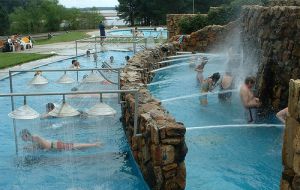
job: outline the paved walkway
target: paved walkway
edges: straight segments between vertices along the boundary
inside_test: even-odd
[[[50,63],[59,61],[61,60],[70,58],[70,56],[62,56],[59,55],[55,56],[39,60],[33,61],[20,65],[15,66],[13,67],[2,69],[0,71],[0,80],[4,79],[8,77],[9,77],[9,70],[28,70],[36,68],[41,66],[46,65]]]
[[[9,70],[28,70],[36,68],[50,63],[55,62],[62,60],[71,58],[76,56],[76,46],[75,41],[71,41],[73,42],[65,42],[57,43],[42,45],[35,45],[32,49],[28,49],[24,51],[13,52],[16,53],[27,53],[50,54],[56,54],[56,55],[49,58],[38,60],[15,66],[10,68],[2,69],[0,71],[0,80],[5,78],[9,76]],[[110,44],[103,47],[102,46],[102,50],[120,50],[129,49],[133,50],[131,44]],[[87,49],[94,49],[94,43],[78,43],[77,46],[77,54],[80,55],[85,54]],[[99,30],[95,30],[87,33],[91,36],[95,36],[99,35]],[[100,51],[100,44],[98,44],[97,47]]]

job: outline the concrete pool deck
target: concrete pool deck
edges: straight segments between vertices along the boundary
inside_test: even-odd
[[[55,54],[54,56],[47,58],[33,61],[3,69],[0,69],[0,80],[7,78],[9,75],[9,70],[28,70],[36,68],[54,62],[60,61],[65,59],[69,59],[76,56],[76,49],[75,51],[76,45],[74,40],[70,42],[64,42],[56,43],[41,45],[34,45],[33,49],[28,49],[24,51],[13,52],[16,53],[26,53],[49,54]],[[77,43],[77,55],[81,55],[85,54],[87,49],[94,49],[94,44],[90,43]],[[104,46],[104,51],[111,50],[120,50],[133,49],[127,44],[123,44],[118,43],[114,44],[109,44],[109,46]],[[99,30],[95,30],[86,33],[91,36],[95,36],[99,35]],[[133,29],[135,27],[127,27],[125,28],[120,28],[115,30]],[[152,27],[139,27],[139,29],[148,29]],[[110,32],[112,30],[106,30],[106,32]],[[100,43],[97,47],[98,48],[100,47]]]
[[[72,57],[76,56],[76,52],[75,47],[76,49],[75,41],[70,41],[72,42],[65,42],[49,44],[41,45],[34,45],[33,49],[28,49],[24,51],[13,52],[16,53],[27,53],[48,54],[55,54],[54,56],[47,58],[33,61],[0,70],[0,80],[1,80],[8,77],[9,75],[9,70],[28,70],[36,68],[50,63],[60,61],[66,59],[72,58]],[[78,55],[80,55],[85,54],[87,49],[95,47],[93,46],[95,45],[80,43],[78,43]],[[120,49],[123,48],[128,47],[128,45],[116,44],[110,44],[108,48],[104,46],[105,50],[111,50],[116,48]],[[94,35],[98,35],[99,31],[100,30],[97,30],[89,32],[87,34],[92,36]]]

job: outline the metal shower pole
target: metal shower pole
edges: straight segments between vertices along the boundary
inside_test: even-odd
[[[75,41],[76,53],[76,59],[77,61],[78,53],[78,47],[77,40]]]
[[[13,127],[14,133],[15,143],[16,153],[18,156],[18,144],[17,135],[16,126],[16,122],[14,118],[13,121]],[[12,80],[12,74],[10,70],[9,71],[10,90],[10,93],[13,93],[13,89],[12,85],[13,87]],[[13,96],[9,97],[11,98],[11,110],[14,111],[15,109],[14,102],[14,98]]]
[[[195,7],[194,0],[193,1],[193,15],[195,11]]]

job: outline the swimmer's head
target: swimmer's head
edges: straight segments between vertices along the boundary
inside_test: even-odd
[[[114,57],[112,56],[110,56],[110,62],[112,63],[114,61]]]
[[[87,50],[86,53],[87,56],[90,56],[91,53],[90,50]]]
[[[84,74],[86,75],[83,75],[83,79],[87,78],[88,76],[88,74]],[[77,88],[76,92],[78,90]],[[74,88],[76,88],[75,86]],[[71,88],[71,90],[72,90],[72,89]]]
[[[213,81],[214,82],[216,83],[220,78],[220,73],[216,72],[218,73],[215,73],[210,77]]]
[[[36,71],[34,75],[35,76],[43,74],[42,73],[42,71]]]
[[[74,87],[70,90],[73,91],[78,91],[78,88],[76,87]]]
[[[208,61],[208,58],[206,57],[202,57],[202,60],[207,61]]]
[[[254,86],[256,78],[252,76],[247,76],[249,77],[246,77],[245,81],[244,81],[246,85],[250,88],[252,88]]]
[[[47,113],[51,111],[55,108],[55,105],[52,103],[47,103],[46,106],[46,111]]]
[[[125,60],[127,61],[131,58],[128,56],[129,55],[125,56]]]
[[[32,138],[32,136],[28,129],[22,129],[24,130],[20,131],[20,135],[23,141],[28,141],[32,139],[31,136]]]

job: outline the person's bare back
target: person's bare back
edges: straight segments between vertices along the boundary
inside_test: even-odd
[[[233,77],[227,74],[223,75],[221,82],[221,84],[220,84],[222,88],[223,89],[227,89],[231,87],[229,86],[231,86],[233,81]]]
[[[255,82],[255,78],[253,77],[247,77],[245,80],[244,84],[241,86],[240,91],[240,97],[243,105],[245,109],[245,116],[246,118],[248,123],[251,123],[256,121],[256,108],[259,107],[260,107],[261,103],[259,99],[255,97],[252,91],[252,89],[254,86]]]

